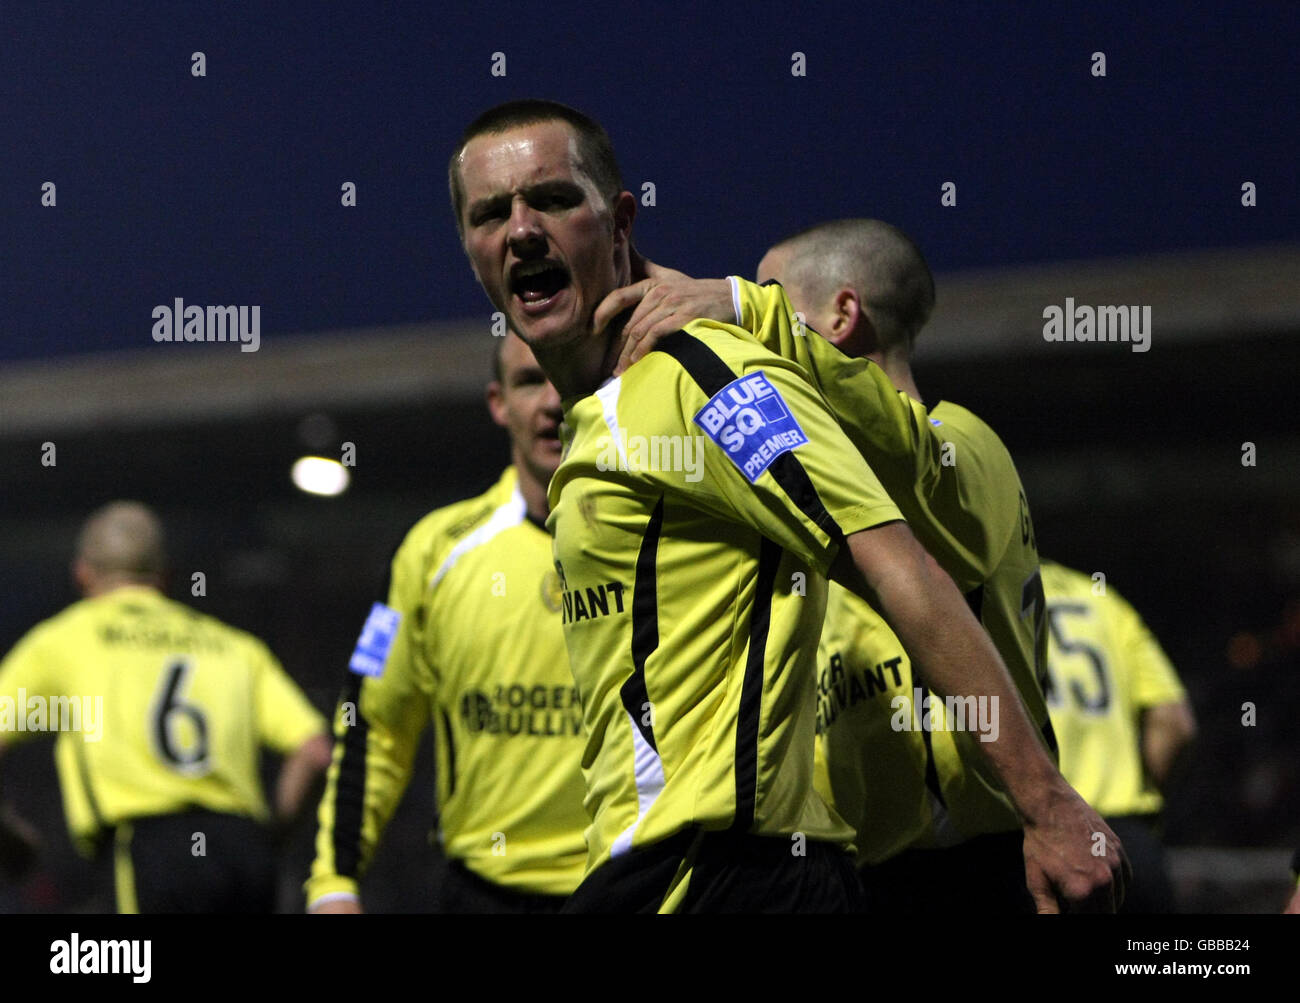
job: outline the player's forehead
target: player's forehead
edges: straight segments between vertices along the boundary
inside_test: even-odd
[[[508,331],[500,348],[500,357],[503,375],[508,377],[522,370],[541,369],[530,347],[514,331]]]
[[[564,121],[552,120],[513,127],[503,132],[476,136],[467,143],[460,156],[460,172],[467,202],[500,196],[548,181],[569,180],[594,191],[594,186],[581,167],[578,139],[573,129]]]

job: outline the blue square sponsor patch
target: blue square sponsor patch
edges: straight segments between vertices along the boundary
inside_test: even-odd
[[[778,391],[761,370],[735,380],[723,387],[693,419],[726,453],[752,484],[779,455],[807,442],[807,438]]]
[[[382,675],[387,657],[396,635],[403,614],[375,601],[367,618],[349,663],[350,670],[359,674],[375,677]]]

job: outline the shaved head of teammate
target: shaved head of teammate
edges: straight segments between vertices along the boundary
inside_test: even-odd
[[[782,283],[796,309],[803,312],[809,325],[851,357],[869,357],[892,374],[905,371],[915,340],[930,317],[935,301],[935,283],[920,250],[904,232],[889,224],[875,219],[844,219],[809,228],[775,245],[758,264],[758,282],[776,278]]]
[[[148,583],[161,588],[166,570],[163,528],[156,515],[142,503],[127,501],[111,502],[89,517],[79,534],[73,568],[74,579],[85,595],[95,595],[120,582]]]

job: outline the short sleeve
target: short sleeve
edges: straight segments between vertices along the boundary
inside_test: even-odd
[[[1133,688],[1132,693],[1133,705],[1138,709],[1162,704],[1180,702],[1186,698],[1186,693],[1174,667],[1154,636],[1135,609],[1123,598],[1112,592],[1121,651]]]
[[[701,466],[695,482],[680,472],[662,471],[648,473],[666,494],[675,493],[727,520],[750,527],[825,573],[846,535],[903,518],[877,477],[843,432],[823,398],[798,369],[756,347],[747,353],[732,350],[742,343],[738,332],[711,339],[706,333],[680,333],[660,345],[680,365],[676,385],[679,408],[628,407],[632,422],[645,412],[664,416],[664,427],[648,427],[647,441],[661,435],[680,437],[697,451]],[[664,382],[647,381],[662,391]]]
[[[0,663],[0,735],[7,744],[15,744],[42,733],[17,728],[9,713],[25,713],[25,695],[62,696],[62,686],[54,657],[45,641],[43,628],[37,627],[27,633]]]
[[[256,695],[258,736],[261,743],[284,755],[290,754],[313,736],[326,734],[326,723],[322,715],[314,708],[277,660],[265,646],[258,642],[254,646],[254,656],[258,661]]]

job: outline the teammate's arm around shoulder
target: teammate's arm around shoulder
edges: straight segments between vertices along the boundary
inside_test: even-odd
[[[593,331],[598,335],[615,317],[629,310],[633,311],[624,324],[622,347],[613,374],[618,375],[649,353],[662,338],[676,331],[692,320],[703,318],[734,324],[738,319],[738,304],[727,279],[705,280],[694,279],[681,272],[651,263],[634,252],[634,273],[645,277],[626,286],[615,289],[598,305],[593,317]]]
[[[975,745],[998,776],[1024,823],[1026,882],[1040,912],[1115,910],[1121,900],[1129,866],[1119,839],[1063,778],[1046,753],[1022,705],[1005,665],[949,576],[941,570],[904,523],[895,522],[849,535],[831,570],[832,577],[876,605],[903,644],[928,685],[942,696],[987,698],[992,708],[992,727]]]

